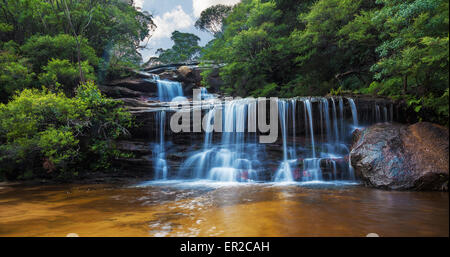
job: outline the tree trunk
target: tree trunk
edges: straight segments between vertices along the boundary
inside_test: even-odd
[[[408,80],[407,75],[404,75],[403,84],[403,94],[405,95],[407,92]]]
[[[85,80],[84,75],[82,70],[81,59],[80,44],[79,39],[71,20],[70,13],[69,9],[65,0],[64,1],[65,7],[65,11],[68,21],[70,27],[74,36],[76,41],[77,51],[77,58],[79,71],[80,77],[80,81],[81,83],[85,83]]]

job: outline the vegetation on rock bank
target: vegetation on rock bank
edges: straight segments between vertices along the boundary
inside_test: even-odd
[[[324,95],[330,92],[348,91],[359,93],[381,95],[403,100],[415,110],[421,119],[448,125],[449,91],[449,2],[445,0],[409,0],[405,1],[391,0],[314,0],[310,1],[282,0],[243,0],[225,15],[218,11],[205,10],[198,22],[201,30],[207,28],[208,21],[213,24],[215,38],[203,49],[202,60],[225,64],[220,70],[220,75],[224,82],[223,91],[233,95],[276,96],[290,97],[304,95]],[[211,70],[203,72],[205,84]],[[217,22],[222,22],[221,31],[217,32]],[[210,18],[211,13],[218,13],[215,20]]]
[[[155,28],[151,14],[134,9],[133,1],[111,0],[107,1],[99,0],[5,0],[0,3],[0,179],[27,179],[35,177],[64,178],[72,177],[80,172],[111,169],[110,164],[112,159],[126,155],[115,148],[114,139],[126,135],[133,122],[131,115],[121,107],[121,102],[105,98],[97,88],[96,83],[128,75],[131,68],[138,68],[143,59],[138,51],[151,30]]]

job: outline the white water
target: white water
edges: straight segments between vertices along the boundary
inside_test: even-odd
[[[158,99],[162,102],[172,101],[174,98],[179,97],[183,97],[183,91],[181,83],[173,81],[165,80],[160,79],[158,75],[153,75],[153,80],[156,81],[158,90]],[[179,100],[183,100],[183,98],[178,98],[177,101]]]
[[[279,114],[279,118],[281,126],[282,139],[283,143],[283,160],[280,165],[275,175],[273,180],[277,182],[289,182],[294,180],[291,169],[290,163],[296,160],[288,160],[287,139],[287,114],[288,102],[284,100],[279,100],[278,104]]]
[[[248,115],[256,108],[256,99],[238,99],[212,106],[205,110],[203,119],[204,139],[203,143],[197,150],[193,150],[178,168],[178,178],[227,182],[238,182],[267,181],[272,181],[282,183],[292,183],[299,181],[310,183],[329,181],[355,180],[353,168],[351,164],[348,146],[348,140],[354,128],[358,128],[359,124],[357,107],[353,99],[349,98],[304,98],[280,99],[278,105],[280,132],[281,156],[275,158],[279,158],[278,167],[271,172],[266,164],[270,160],[274,159],[274,155],[267,156],[266,146],[257,142],[257,133],[248,130],[250,122],[256,123],[256,118]],[[155,180],[165,180],[172,177],[169,174],[170,168],[167,159],[165,136],[166,111],[157,111],[157,132],[158,142],[154,147],[154,162]],[[182,88],[180,83],[162,80],[155,76],[158,87],[158,98],[162,101],[185,101]],[[375,103],[371,112],[375,121],[393,121],[393,106],[379,105]],[[213,125],[218,111],[222,111],[222,133],[213,132]],[[200,98],[205,101],[214,97],[205,88],[201,88]],[[345,111],[345,105],[351,110],[351,118],[346,118]]]
[[[160,179],[164,180],[167,179],[168,171],[168,167],[166,159],[165,138],[164,136],[165,132],[165,120],[166,112],[161,110],[158,114],[158,120],[157,124],[158,126],[157,130],[159,133],[159,144],[155,145],[154,148],[153,155],[154,153],[154,158],[153,158],[155,173],[155,179]]]
[[[192,154],[182,165],[179,170],[179,177],[186,177],[200,179],[206,179],[231,182],[236,181],[250,181],[257,180],[257,169],[261,167],[258,157],[258,150],[259,146],[252,142],[250,133],[246,134],[249,107],[255,103],[255,99],[241,99],[227,102],[222,106],[216,106],[206,114],[206,122],[207,122],[203,149]],[[212,124],[214,122],[215,114],[218,109],[222,109],[224,119],[222,123],[222,127],[221,140],[215,143],[213,139]]]

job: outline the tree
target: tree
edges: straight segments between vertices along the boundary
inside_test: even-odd
[[[66,0],[63,0],[64,6],[64,12],[67,18],[71,31],[72,32],[75,39],[77,52],[77,60],[79,72],[79,77],[81,82],[85,84],[85,79],[82,67],[81,54],[79,36],[82,36],[84,31],[89,25],[92,19],[92,13],[93,9],[92,5],[91,8],[88,13],[88,19],[81,26],[79,33],[75,30],[72,20],[69,8],[67,4]]]
[[[21,90],[28,87],[32,86],[35,75],[32,71],[32,67],[30,63],[25,59],[21,57],[17,54],[18,47],[15,43],[11,41],[8,46],[4,46],[4,50],[0,50],[0,102],[6,102],[17,90]]]
[[[80,75],[77,65],[76,65],[68,60],[53,59],[48,62],[47,66],[44,66],[43,69],[44,73],[39,74],[39,82],[44,86],[55,91],[59,89],[63,90],[68,96],[73,96],[78,85],[84,83]],[[92,68],[87,61],[81,62],[81,66],[84,76],[84,78],[91,81],[95,81],[95,76]]]
[[[137,67],[142,60],[141,56],[138,51],[144,47],[141,42],[150,37],[149,33],[156,28],[151,14],[147,12],[138,10],[132,5],[132,1],[114,0],[44,0],[2,0],[0,7],[0,41],[4,42],[13,41],[21,45],[34,36],[46,36],[55,37],[61,34],[73,35],[74,40],[74,49],[83,48],[83,39],[87,40],[88,45],[93,48],[97,56],[104,59],[99,67],[95,67],[101,80],[114,72],[110,72],[109,68],[118,68],[109,66],[110,60],[116,58],[115,54],[120,53],[116,49],[123,49],[127,45],[127,50],[119,54],[121,58],[126,54],[128,60],[133,60],[133,66]],[[82,55],[79,63],[76,50],[75,61],[79,64],[84,60]],[[44,64],[39,66],[42,67],[47,64],[48,59]],[[55,56],[53,58],[68,59]]]
[[[220,4],[209,7],[202,11],[199,19],[196,21],[195,26],[197,29],[208,32],[215,35],[223,31],[222,30],[223,21],[228,15],[233,7]]]
[[[43,67],[46,66],[51,59],[65,59],[71,61],[72,63],[76,63],[78,59],[77,42],[76,38],[67,34],[60,34],[56,36],[48,36],[50,35],[40,36],[36,35],[29,38],[21,48],[23,55],[28,58],[33,65],[33,70],[37,73],[43,72]],[[80,61],[87,61],[91,66],[97,67],[99,63],[99,59],[96,55],[95,50],[89,45],[88,40],[84,38],[80,38],[78,41],[80,45]]]
[[[76,97],[70,98],[61,92],[54,93],[47,90],[25,89],[13,98],[8,104],[0,104],[0,177],[11,179],[23,179],[35,177],[60,177],[73,176],[84,170],[91,171],[108,168],[111,161],[124,154],[115,149],[114,138],[128,134],[127,129],[132,124],[131,115],[122,108],[120,102],[105,98],[94,84],[89,82],[78,87]]]
[[[183,33],[175,30],[172,34],[171,39],[174,43],[171,49],[158,49],[156,53],[160,56],[157,58],[163,63],[170,63],[189,62],[195,60],[199,55],[201,48],[198,44],[200,38],[194,34],[188,33]]]
[[[241,96],[252,95],[256,96],[269,95],[289,97],[301,95],[325,95],[339,87],[343,92],[377,94],[403,100],[413,108],[421,119],[448,124],[448,71],[449,66],[448,29],[448,1],[440,0],[412,0],[402,1],[380,0],[361,1],[345,0],[306,0],[302,1],[290,0],[242,0],[239,4],[235,5],[222,22],[223,31],[205,46],[202,52],[202,62],[220,64],[219,74],[224,83],[222,90],[227,93]],[[213,72],[207,68],[202,74],[204,83],[208,86],[207,76]]]

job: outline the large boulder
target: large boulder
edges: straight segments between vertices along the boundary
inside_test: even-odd
[[[412,125],[390,124],[376,124],[361,131],[355,131],[354,136],[354,141],[351,152],[351,163],[355,170],[355,174],[368,186],[385,189],[402,190],[437,190],[448,191],[449,165],[449,133],[447,128],[434,124],[426,122],[421,122]]]

